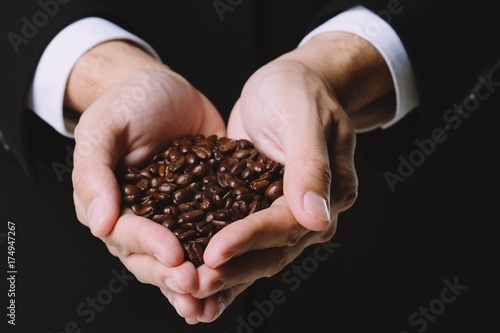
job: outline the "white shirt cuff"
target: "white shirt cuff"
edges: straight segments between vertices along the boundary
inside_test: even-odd
[[[28,95],[27,106],[57,131],[67,137],[73,138],[73,131],[76,123],[64,117],[63,107],[64,97],[67,81],[72,70],[78,59],[91,48],[105,41],[121,39],[132,41],[140,45],[146,51],[159,60],[159,57],[153,48],[143,40],[108,21],[98,17],[90,17],[76,21],[58,33],[45,50],[38,64],[31,89]]]
[[[313,37],[324,32],[339,31],[352,33],[361,37],[368,41],[378,50],[385,60],[387,64],[393,79],[395,89],[396,101],[396,109],[395,116],[388,122],[381,126],[387,128],[394,124],[416,107],[419,103],[413,70],[410,63],[405,49],[398,35],[390,25],[376,14],[362,6],[356,6],[334,17],[312,31],[301,41],[299,46],[303,44]]]

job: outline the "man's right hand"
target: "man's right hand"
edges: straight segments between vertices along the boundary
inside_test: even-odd
[[[120,189],[115,174],[118,165],[136,166],[144,163],[167,144],[180,136],[190,134],[225,135],[224,123],[219,113],[209,100],[182,77],[138,48],[125,42],[113,41],[99,45],[85,54],[77,63],[70,77],[65,96],[66,106],[82,114],[75,130],[74,170],[72,175],[76,213],[80,222],[90,228],[93,234],[103,240],[112,254],[118,257],[141,282],[153,284],[167,291],[171,303],[180,302],[198,287],[198,275],[192,263],[185,262],[183,250],[179,241],[168,229],[145,218],[136,215],[130,210],[122,210]],[[196,312],[196,302],[193,302],[192,310]],[[196,314],[187,312],[188,317]]]

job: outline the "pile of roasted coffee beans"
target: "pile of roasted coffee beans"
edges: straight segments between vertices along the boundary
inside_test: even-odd
[[[121,187],[124,204],[132,209],[134,213],[158,223],[170,229],[179,240],[184,248],[186,260],[190,261],[197,267],[203,264],[203,253],[212,236],[229,224],[270,206],[272,202],[283,194],[283,181],[284,167],[257,150],[250,141],[213,136],[207,137],[201,135],[180,137],[162,151],[153,157],[148,165],[138,168],[130,166],[117,171],[116,175]]]

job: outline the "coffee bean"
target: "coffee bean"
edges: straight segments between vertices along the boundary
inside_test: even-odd
[[[165,182],[165,178],[163,177],[155,177],[151,179],[150,182],[151,187],[156,188],[158,187]]]
[[[242,187],[247,186],[247,183],[243,180],[239,179],[235,177],[232,177],[229,182],[229,186],[232,188]]]
[[[193,195],[191,191],[188,190],[190,189],[184,188],[183,189],[177,190],[173,195],[174,200],[177,204],[184,203],[190,201],[193,197]]]
[[[195,239],[190,242],[199,243],[204,247],[206,247],[208,244],[210,240],[210,237],[202,237]]]
[[[181,214],[178,217],[178,223],[194,223],[199,222],[205,219],[205,212],[201,210],[194,210],[189,212]]]
[[[180,229],[182,230],[177,237],[182,242],[184,242],[192,239],[196,237],[196,231],[193,229],[186,230]]]
[[[230,185],[230,183],[233,178],[230,174],[222,172],[219,172],[217,176],[217,181],[220,186],[224,188],[231,186]]]
[[[178,205],[178,208],[181,213],[185,213],[190,212],[196,210],[198,210],[199,206],[199,204],[195,201],[188,201],[190,202],[183,203]]]
[[[196,154],[192,153],[188,153],[185,157],[186,158],[186,162],[190,165],[197,165],[199,163],[199,159]]]
[[[201,210],[205,211],[209,211],[213,209],[214,209],[215,205],[209,198],[203,198],[199,204]]]
[[[210,147],[208,146],[196,146],[192,148],[193,152],[197,155],[197,157],[203,160],[210,158],[212,154],[212,151]]]
[[[197,242],[189,242],[187,247],[187,251],[189,259],[197,268],[203,264],[203,256],[204,252],[203,248],[201,244]]]
[[[247,164],[245,160],[241,160],[233,166],[230,171],[230,174],[233,176],[239,176],[244,169],[245,167],[246,169],[246,164]]]
[[[224,137],[196,135],[178,138],[161,152],[153,156],[148,163],[140,167],[126,166],[116,172],[122,195],[123,204],[131,209],[137,215],[147,218],[168,228],[179,240],[185,252],[185,259],[192,262],[197,267],[203,264],[203,252],[213,236],[228,225],[258,211],[268,208],[272,202],[283,194],[283,184],[284,166],[270,159],[256,148],[250,140],[237,140]]]
[[[130,206],[140,201],[141,197],[141,196],[137,194],[134,194],[130,195],[125,195],[123,199],[125,203],[129,206]]]
[[[225,227],[231,223],[230,221],[223,221],[217,220],[213,220],[209,222],[214,226],[218,228],[222,228],[221,229]]]
[[[182,187],[185,187],[191,184],[194,180],[194,176],[190,173],[183,173],[178,178],[177,177],[176,184]]]
[[[145,205],[147,206],[143,206],[139,211],[139,213],[138,215],[145,217],[149,217],[155,214],[155,210],[154,206],[150,205]]]
[[[186,222],[184,223],[180,223],[178,226],[180,229],[188,231],[189,230],[195,230],[195,223],[190,222]],[[178,222],[179,224],[179,221]]]
[[[238,149],[248,150],[249,151],[253,150],[254,146],[253,143],[245,139],[241,139],[239,140],[238,141]]]
[[[162,213],[166,215],[168,219],[176,219],[177,217],[180,213],[178,206],[168,206],[164,208],[163,207]]]
[[[125,196],[130,195],[139,195],[141,192],[141,190],[136,186],[128,184],[127,184],[122,187],[122,191]]]
[[[220,144],[218,145],[218,149],[224,154],[229,154],[233,152],[238,146],[238,141],[236,140],[224,138],[222,138]]]
[[[251,179],[254,174],[256,173],[255,169],[254,169],[250,167],[246,167],[241,173],[240,176],[244,181]]]
[[[158,187],[158,191],[159,191],[166,194],[173,194],[178,188],[179,187],[175,184],[169,183],[163,183]]]
[[[178,226],[178,224],[176,220],[174,219],[165,219],[161,224],[171,230],[173,230],[177,228]]]
[[[136,187],[143,191],[144,191],[148,188],[149,184],[149,179],[143,179],[138,182],[137,181]]]
[[[195,228],[199,235],[208,235],[209,231],[213,229],[213,225],[205,221],[200,221],[202,222],[195,223]]]
[[[281,179],[270,184],[265,191],[265,197],[270,200],[273,201],[275,200],[279,197],[283,195],[283,181],[282,183]]]
[[[265,190],[269,185],[269,181],[264,179],[256,179],[258,180],[251,181],[249,185],[250,189],[251,189],[257,192],[261,192]]]
[[[194,167],[191,172],[196,176],[200,178],[204,177],[205,176],[209,173],[209,168],[206,164],[200,163],[202,164],[199,164]]]
[[[254,213],[260,210],[261,206],[261,202],[260,204],[259,200],[254,200],[249,206],[249,215]]]
[[[151,217],[152,222],[153,221],[159,223],[161,223],[169,218],[170,217],[166,214],[156,214]]]
[[[243,201],[248,203],[253,201],[254,199],[254,194],[252,193],[246,193],[239,195],[234,198],[239,201]]]
[[[152,198],[163,203],[171,202],[171,198],[168,194],[162,193],[152,193]]]
[[[236,221],[242,219],[246,217],[249,209],[248,210],[248,205],[243,201],[235,201],[232,206],[230,210],[230,213],[232,221]]]
[[[134,205],[130,206],[133,212],[137,215],[139,215],[139,213],[142,208],[142,206],[138,204],[132,204]]]
[[[258,161],[253,164],[253,168],[256,173],[261,174],[266,170],[266,167],[264,163],[260,161]]]
[[[185,156],[181,155],[176,157],[169,163],[168,168],[170,171],[175,172],[182,170],[186,163],[186,159]]]

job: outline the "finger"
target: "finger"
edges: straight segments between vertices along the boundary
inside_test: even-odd
[[[242,121],[241,114],[241,102],[238,100],[232,110],[229,117],[227,129],[227,136],[231,138],[238,139],[245,139],[250,140],[250,139],[244,128]]]
[[[194,319],[186,320],[188,323],[193,322],[203,322],[205,323],[212,322],[218,318],[224,312],[227,307],[231,305],[238,295],[239,295],[251,285],[255,282],[251,281],[252,282],[243,283],[224,290],[216,294],[204,299],[202,310],[200,315]]]
[[[137,216],[127,209],[117,222],[112,232],[108,236],[100,238],[108,245],[113,246],[119,249],[123,256],[133,253],[142,253],[151,255],[157,258],[160,262],[169,267],[174,267],[180,265],[184,260],[184,254],[180,243],[176,236],[169,230],[161,225],[145,218]]]
[[[284,195],[291,210],[297,221],[310,230],[319,231],[328,228],[331,221],[329,208],[330,186],[332,180],[327,146],[332,117],[330,111],[318,110],[316,105],[311,105],[309,112],[298,112],[295,117],[280,134],[285,156]]]
[[[198,288],[198,274],[193,264],[189,262],[185,262],[174,268],[167,267],[161,263],[154,257],[146,254],[138,253],[133,253],[126,256],[121,256],[120,259],[130,272],[132,272],[140,282],[154,285],[160,288],[168,288],[174,292],[182,294],[186,294],[196,291]]]
[[[264,249],[272,247],[291,246],[296,244],[309,230],[305,228],[296,221],[290,210],[287,206],[283,197],[276,200],[270,207],[252,214],[243,219],[230,224],[214,235],[204,252],[204,261],[207,266],[214,268],[220,266],[232,258],[239,255],[253,250]]]
[[[76,216],[79,222],[80,221],[82,223],[86,220],[85,211],[81,202],[76,193],[76,192],[73,191],[73,199],[75,207]]]
[[[354,157],[356,142],[356,137],[351,124],[347,117],[343,117],[336,122],[336,126],[332,131],[335,138],[330,147],[330,159],[332,174],[332,178],[331,199],[330,206],[333,216],[350,208],[354,203],[357,197],[358,180],[354,162]]]
[[[304,248],[323,239],[318,233],[311,233],[304,237],[295,246],[285,246],[253,251],[244,254],[234,258],[225,264],[216,268],[212,268],[204,264],[198,268],[199,278],[199,290],[192,295],[198,298],[205,298],[225,289],[231,288],[237,285],[254,281],[263,277],[270,277],[276,274],[301,254]]]
[[[168,288],[160,288],[161,291],[169,301],[175,309],[179,315],[184,318],[196,318],[201,315],[202,311],[203,304],[204,300],[199,300],[188,294],[180,294],[174,292]]]
[[[80,122],[75,131],[74,167],[72,177],[75,194],[78,198],[84,211],[81,215],[81,222],[89,227],[95,236],[100,237],[107,235],[112,229],[118,217],[120,208],[120,193],[117,181],[113,170],[116,163],[118,150],[115,138],[110,131],[105,131],[101,124],[102,119],[90,111],[81,116]]]

